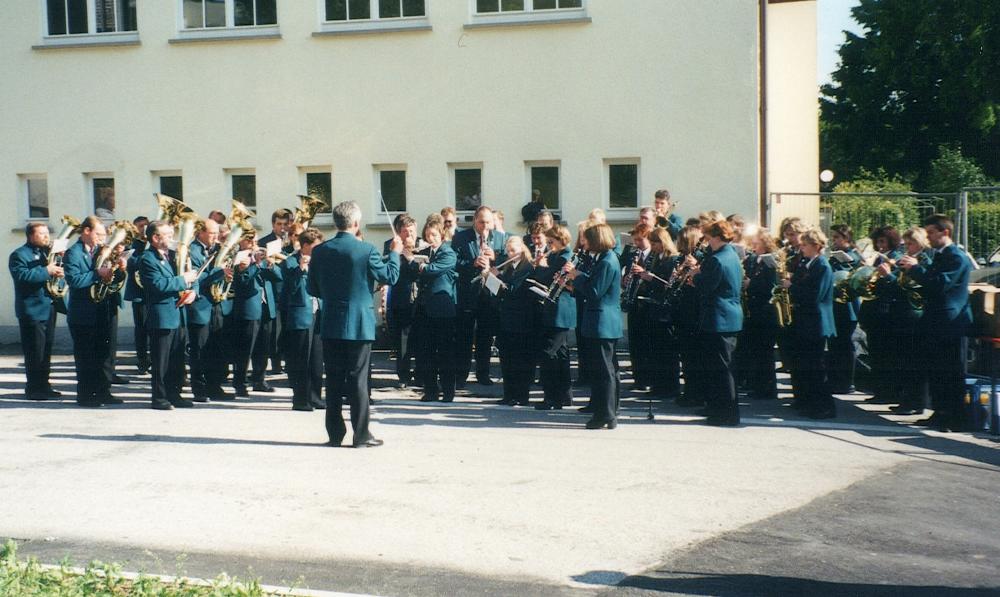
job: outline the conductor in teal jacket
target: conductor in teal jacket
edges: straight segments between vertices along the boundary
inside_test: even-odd
[[[733,426],[740,424],[740,417],[732,368],[732,358],[738,333],[743,329],[743,312],[741,302],[743,271],[739,255],[730,243],[735,235],[730,223],[723,220],[704,225],[703,232],[710,248],[699,266],[694,266],[693,284],[698,295],[700,304],[698,329],[699,349],[704,363],[702,367],[708,425]]]
[[[51,387],[49,380],[51,355],[56,319],[56,311],[51,297],[46,290],[47,281],[63,276],[62,266],[48,264],[49,230],[46,224],[39,222],[30,222],[25,227],[26,243],[14,251],[9,258],[9,268],[14,284],[14,298],[15,314],[18,320],[27,381],[25,389],[25,397],[30,400],[44,400],[62,395]]]
[[[348,201],[338,204],[333,210],[334,223],[338,231],[333,238],[315,248],[312,254],[307,287],[310,294],[322,300],[323,310],[321,329],[326,377],[326,426],[331,446],[340,446],[346,432],[342,411],[342,402],[345,395],[350,405],[350,413],[353,430],[353,447],[375,447],[383,444],[369,432],[368,384],[371,352],[371,346],[375,338],[375,309],[371,290],[376,283],[392,285],[398,280],[402,242],[398,236],[394,237],[385,261],[374,246],[357,238],[362,214],[356,202]]]
[[[827,381],[824,352],[828,340],[836,336],[833,308],[833,272],[828,260],[822,254],[827,242],[826,236],[818,228],[811,228],[800,235],[800,246],[802,261],[790,280],[783,282],[789,289],[792,305],[792,319],[791,334],[798,374],[793,381],[794,406],[805,415],[814,419],[833,418],[836,414],[834,400]]]
[[[922,338],[923,354],[927,360],[925,370],[931,371],[929,386],[934,416],[923,422],[940,431],[961,430],[966,364],[967,335],[972,322],[968,285],[972,264],[968,255],[953,243],[954,224],[951,219],[941,214],[935,214],[924,220],[924,228],[935,254],[931,265],[921,265],[915,257],[906,255],[897,262],[920,286],[920,293],[924,302],[924,311],[917,325],[917,332]]]
[[[589,360],[588,368],[592,393],[591,404],[593,412],[592,417],[586,424],[586,429],[613,429],[617,426],[618,368],[616,354],[616,343],[622,336],[622,313],[620,305],[621,285],[621,269],[619,260],[614,250],[615,240],[613,230],[606,224],[598,224],[584,230],[586,249],[595,257],[588,273],[583,273],[571,262],[562,266],[574,283],[574,292],[584,297],[585,308],[580,325],[581,334],[589,340],[586,355]]]

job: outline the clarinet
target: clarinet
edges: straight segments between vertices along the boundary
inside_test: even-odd
[[[621,296],[621,309],[628,312],[635,304],[637,299],[639,287],[642,281],[640,277],[632,272],[632,266],[639,264],[641,257],[641,253],[635,250],[628,272],[623,280],[623,286],[624,290]]]

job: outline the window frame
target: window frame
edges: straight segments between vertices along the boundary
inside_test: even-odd
[[[532,183],[532,168],[537,167],[556,167],[558,170],[558,176],[557,181],[559,193],[555,207],[546,207],[546,209],[555,212],[561,212],[563,207],[561,203],[562,198],[563,184],[563,170],[561,160],[526,160],[524,163],[525,168],[524,181],[524,200],[522,205],[525,205],[531,201],[533,188]]]
[[[602,175],[602,201],[603,207],[608,213],[621,214],[628,214],[637,213],[641,207],[642,187],[642,171],[641,158],[637,157],[625,157],[623,158],[606,158],[603,160]],[[612,166],[621,166],[624,165],[632,165],[636,166],[636,205],[633,207],[611,207],[610,202],[611,192],[610,185],[611,181],[610,170]]]
[[[308,174],[328,174],[330,177],[330,191],[329,204],[330,212],[325,212],[317,213],[314,222],[324,224],[331,224],[333,220],[332,210],[334,203],[333,169],[329,164],[322,166],[302,166],[298,167],[298,194],[303,195],[308,195]]]
[[[252,211],[257,213],[259,207],[257,204],[258,199],[257,194],[257,174],[255,168],[225,168],[224,171],[226,183],[226,188],[229,194],[230,200],[236,200],[237,198],[234,193],[233,184],[233,177],[250,175],[254,176],[255,188],[254,205],[246,205]]]
[[[87,33],[69,33],[68,24],[66,34],[49,34],[49,23],[48,4],[47,0],[37,0],[40,4],[40,30],[42,45],[33,47],[37,49],[51,47],[93,45],[136,45],[140,44],[138,18],[135,31],[125,31],[97,32],[97,7],[96,0],[86,0],[87,10]],[[118,1],[114,2],[115,10],[115,23],[117,28],[119,22],[118,11]]]
[[[97,179],[112,179],[116,196],[117,194],[117,180],[113,171],[96,171],[94,172],[88,172],[84,173],[85,189],[87,200],[85,204],[87,207],[87,213],[96,215],[96,202],[97,198],[95,193],[94,182]],[[117,206],[117,196],[116,198],[116,207],[113,211],[114,215],[112,218],[99,218],[105,222],[112,222],[121,214]]]
[[[220,26],[193,28],[186,28],[184,20],[184,0],[176,0],[175,4],[176,12],[176,37],[170,40],[170,43],[175,43],[189,41],[220,41],[234,39],[259,39],[280,38],[280,20],[278,19],[280,12],[277,8],[277,4],[281,0],[276,0],[276,20],[275,24],[253,25],[235,25],[235,7],[234,0],[225,0],[225,26]]]
[[[151,171],[151,185],[154,193],[159,193],[163,194],[162,184],[161,179],[165,177],[180,177],[183,191],[183,174],[182,170],[157,170],[155,171]],[[184,201],[183,195],[182,197],[173,197],[175,198]]]
[[[48,177],[47,173],[37,172],[17,173],[18,183],[18,216],[20,220],[24,222],[35,221],[48,221],[52,216],[52,208],[50,202],[50,194],[48,190]],[[44,180],[46,183],[46,208],[48,211],[48,216],[31,217],[30,193],[30,189],[29,185],[31,180]]]
[[[517,11],[502,11],[479,13],[477,7],[477,0],[468,0],[468,9],[469,19],[464,28],[487,27],[502,25],[532,25],[556,23],[588,23],[592,21],[589,14],[588,0],[581,0],[581,6],[577,8],[534,9],[534,0],[524,0],[525,9]],[[503,0],[498,0],[501,4]]]
[[[317,0],[318,29],[313,35],[317,36],[328,35],[375,33],[384,32],[419,31],[428,31],[432,30],[430,22],[430,5],[433,0],[424,0],[424,16],[409,16],[389,17],[373,16],[367,19],[327,20],[326,11],[326,0]],[[370,0],[370,15],[378,15],[379,0]]]
[[[483,200],[486,177],[484,162],[480,161],[470,161],[466,162],[448,162],[447,198],[446,204],[456,209],[457,216],[466,216],[474,214],[476,210],[467,210],[459,209],[456,196],[457,187],[455,178],[457,170],[470,169],[478,169],[480,172],[480,195],[481,205],[485,204]]]
[[[378,216],[383,217],[387,216],[394,217],[399,214],[408,212],[410,194],[409,190],[410,182],[408,174],[408,165],[405,163],[377,163],[373,165],[373,180],[374,190],[373,195],[374,213]],[[384,171],[400,171],[404,172],[404,191],[406,204],[402,210],[394,210],[387,212],[383,211],[380,197],[381,191],[381,178],[380,174]]]

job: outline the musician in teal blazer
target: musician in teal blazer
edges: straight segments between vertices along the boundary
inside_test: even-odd
[[[847,394],[853,391],[856,356],[853,338],[857,323],[860,300],[855,297],[846,302],[835,301],[833,307],[836,335],[828,342],[828,381],[831,391],[838,394]],[[829,262],[833,271],[852,271],[861,264],[862,257],[855,248],[852,229],[847,224],[836,224],[831,227],[832,250],[845,252],[851,260],[844,262],[831,258]]]
[[[494,267],[503,263],[507,259],[504,250],[506,234],[494,230],[494,212],[487,206],[481,206],[476,210],[472,228],[456,231],[450,245],[456,254],[458,313],[456,336],[456,377],[458,385],[464,385],[472,366],[473,346],[475,342],[476,377],[478,382],[485,385],[491,385],[489,366],[493,341],[498,327],[497,303],[481,283],[481,275],[485,267]],[[482,254],[485,245],[487,255]]]
[[[730,243],[736,236],[730,223],[723,220],[704,225],[702,230],[709,247],[700,265],[693,270],[693,285],[700,299],[698,341],[701,352],[702,389],[705,393],[706,408],[708,415],[707,424],[721,426],[734,426],[739,424],[740,418],[732,367],[737,335],[743,328],[743,314],[741,302],[743,271],[740,256]]]
[[[388,255],[384,261],[376,247],[359,239],[361,209],[355,202],[347,201],[334,206],[333,218],[338,231],[335,237],[313,249],[307,286],[308,292],[323,301],[322,331],[327,387],[326,425],[331,444],[338,447],[346,434],[342,411],[342,402],[345,395],[350,403],[354,447],[374,447],[382,444],[369,431],[369,389],[368,385],[371,345],[375,338],[375,312],[372,289],[376,283],[393,285],[399,277],[402,240],[395,235]]]
[[[191,407],[191,402],[180,397],[185,375],[186,319],[185,306],[192,303],[198,290],[193,287],[199,274],[193,270],[186,271],[183,275],[177,275],[174,263],[176,255],[169,247],[173,239],[173,228],[168,222],[157,221],[149,224],[148,229],[150,246],[139,259],[138,268],[142,284],[147,312],[147,329],[149,333],[152,370],[152,408],[159,410],[171,410],[175,407]]]
[[[541,335],[538,352],[541,363],[540,374],[544,400],[534,408],[540,410],[559,409],[572,404],[571,376],[569,337],[577,322],[577,303],[568,287],[564,286],[562,291],[555,300],[543,300],[540,311],[539,320]],[[543,287],[552,289],[556,275],[561,277],[563,266],[574,259],[574,253],[569,247],[571,240],[570,234],[566,227],[557,224],[545,232],[551,250],[535,270],[534,278]]]
[[[292,409],[298,411],[311,411],[317,408],[326,408],[321,398],[323,362],[322,340],[318,327],[319,300],[308,293],[309,268],[312,252],[323,240],[322,233],[316,229],[307,229],[298,235],[299,250],[288,256],[279,266],[282,282],[279,304],[282,321],[282,340],[284,354],[288,356],[286,367],[293,392]]]
[[[946,215],[934,214],[923,222],[931,247],[936,251],[931,265],[921,265],[915,257],[905,255],[897,262],[921,287],[920,292],[924,302],[924,311],[916,330],[923,339],[921,352],[926,358],[925,367],[930,373],[929,387],[934,415],[925,422],[941,432],[963,429],[962,414],[966,365],[967,337],[972,321],[968,290],[969,278],[972,266],[970,257],[953,242],[954,224]]]
[[[204,402],[210,399],[231,399],[220,387],[226,373],[225,343],[223,339],[223,317],[221,305],[211,301],[211,286],[225,277],[226,273],[222,268],[214,267],[207,262],[213,259],[218,248],[219,226],[214,220],[206,219],[199,223],[198,230],[189,247],[191,269],[201,272],[196,283],[198,291],[193,303],[186,307],[191,385],[195,401]]]
[[[422,368],[424,392],[421,402],[432,402],[438,400],[439,394],[444,402],[453,402],[455,393],[455,360],[454,356],[456,308],[456,254],[443,240],[443,228],[435,222],[429,222],[423,228],[423,238],[431,246],[425,251],[430,260],[425,264],[409,263],[407,267],[416,272],[417,286],[415,325],[425,354],[419,357],[425,364]]]
[[[793,381],[794,407],[810,418],[819,419],[831,418],[836,415],[834,399],[827,383],[824,350],[828,339],[836,335],[833,313],[833,276],[832,269],[823,253],[827,240],[825,235],[816,227],[803,232],[800,238],[800,247],[803,259],[790,280],[783,283],[788,286],[792,304],[792,330],[791,339],[794,344],[795,363],[798,374]]]
[[[95,269],[94,263],[99,245],[105,242],[107,234],[104,224],[96,216],[89,216],[80,223],[79,239],[66,252],[63,262],[64,273],[69,291],[67,322],[71,332],[78,385],[77,392],[77,404],[86,407],[98,407],[104,404],[118,404],[120,400],[111,396],[110,391],[113,358],[112,327],[118,305],[113,296],[97,304],[90,299],[90,288],[103,280],[110,281],[112,273],[107,266],[102,270]]]
[[[15,314],[18,320],[22,351],[24,356],[26,378],[25,397],[31,400],[44,400],[62,395],[53,389],[49,381],[52,347],[56,322],[56,310],[46,288],[47,281],[63,275],[62,266],[48,264],[49,230],[46,224],[32,221],[25,226],[26,242],[9,256],[9,268],[14,284],[14,298]]]
[[[498,294],[500,301],[500,329],[498,333],[504,397],[499,403],[505,405],[528,405],[530,384],[534,374],[534,334],[536,327],[533,320],[535,295],[528,290],[528,279],[533,271],[530,248],[526,247],[520,237],[510,235],[504,248],[509,262],[496,272],[503,285]]]
[[[233,384],[238,397],[249,396],[246,386],[248,369],[253,354],[253,390],[265,392],[274,391],[264,381],[266,363],[257,356],[262,353],[254,350],[258,342],[268,341],[261,334],[261,322],[263,312],[274,318],[277,312],[277,298],[273,293],[273,284],[265,284],[266,279],[273,281],[280,279],[280,271],[265,256],[265,250],[257,247],[252,231],[239,240],[239,253],[248,252],[236,266],[233,279],[232,333],[234,372]]]
[[[138,275],[138,261],[147,244],[145,236],[149,220],[146,216],[139,216],[132,220],[138,234],[132,243],[131,248],[133,252],[127,263],[127,278],[123,296],[124,300],[130,302],[133,318],[133,332],[137,361],[137,369],[140,374],[146,373],[150,367],[148,343],[148,335],[145,325],[145,311],[142,303],[143,299],[142,290],[136,282]]]
[[[618,365],[614,347],[622,334],[622,313],[620,304],[621,282],[621,267],[617,256],[614,251],[615,239],[612,229],[606,224],[597,224],[584,230],[584,242],[586,250],[596,256],[588,274],[582,273],[570,263],[564,266],[573,282],[575,292],[584,296],[585,310],[582,318],[581,331],[583,336],[588,339],[588,347],[585,353],[589,360],[588,371],[592,394],[591,403],[592,417],[586,424],[587,429],[615,428],[617,424],[616,418],[618,393]]]

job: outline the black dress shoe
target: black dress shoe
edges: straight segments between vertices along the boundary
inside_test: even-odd
[[[454,396],[446,396],[442,398],[442,402],[446,403],[450,403],[454,402]]]
[[[77,401],[77,405],[84,408],[99,408],[103,406],[103,403],[99,400],[86,400],[82,401]]]
[[[235,386],[235,397],[248,397],[249,395],[246,386]]]
[[[103,405],[120,405],[125,403],[122,399],[115,397],[111,395],[102,396],[100,400]]]
[[[270,372],[271,375],[280,375],[284,373],[284,371],[283,367],[279,366],[275,367],[273,367]]]
[[[936,425],[941,421],[941,417],[936,414],[932,414],[931,416],[914,422],[913,425],[917,426],[932,427]]]
[[[267,393],[273,393],[276,391],[275,388],[266,382],[259,382],[252,385],[252,391],[256,392]]]
[[[737,427],[740,423],[740,419],[737,417],[709,416],[704,423],[711,426],[730,427]]]
[[[506,398],[498,401],[494,404],[505,406],[512,406],[515,404],[513,400],[507,399]]]
[[[420,398],[421,403],[422,402],[435,402],[439,399],[437,398],[439,397],[430,395],[425,395]]]
[[[50,398],[47,394],[43,393],[29,393],[24,395],[26,399],[32,401],[45,401]]]
[[[384,441],[373,437],[364,442],[358,443],[353,444],[352,447],[357,448],[372,448],[382,446],[384,443]]]
[[[535,410],[543,411],[547,410],[551,410],[562,407],[551,403],[543,402],[543,403],[535,405]]]
[[[577,408],[578,412],[585,413],[593,413],[594,408],[590,405],[588,405],[583,407]]]
[[[201,403],[208,403],[211,399],[207,396],[193,396],[192,401],[192,402]]]
[[[896,415],[903,415],[907,416],[916,415],[922,414],[924,409],[922,408],[911,407],[906,405],[898,405],[890,407],[891,412]]]
[[[128,379],[118,375],[114,375],[111,380],[112,385],[126,385],[130,383]]]
[[[315,410],[312,405],[293,405],[292,410],[295,411],[312,412]]]
[[[169,403],[153,403],[151,406],[152,409],[157,410],[173,410],[174,406]]]
[[[177,400],[171,400],[170,403],[172,405],[176,408],[193,408],[193,402],[189,400],[183,399]]]
[[[530,406],[530,400],[527,400],[523,401],[517,401],[512,405],[519,406]]]
[[[230,401],[235,400],[235,394],[226,392],[220,388],[218,391],[213,391],[208,395],[209,399],[217,401]]]
[[[56,398],[62,396],[61,392],[50,387],[40,393],[44,395],[49,398]]]
[[[324,446],[338,448],[343,447],[341,441],[342,443],[342,440],[338,441],[331,440],[324,444]]]
[[[591,430],[601,429],[605,427],[609,429],[614,429],[617,427],[617,423],[615,419],[613,419],[606,421],[591,419],[586,422],[585,428]]]
[[[326,406],[324,402],[321,401],[311,402],[312,407],[315,409],[321,410],[325,410]]]
[[[494,382],[488,377],[484,378],[477,378],[477,382],[475,382],[479,385],[486,386],[490,386],[494,385]]]

